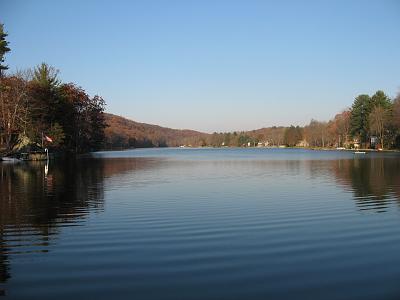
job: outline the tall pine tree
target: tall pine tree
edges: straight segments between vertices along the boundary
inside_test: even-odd
[[[7,70],[8,68],[8,66],[4,64],[5,59],[4,57],[6,53],[10,51],[10,49],[8,46],[9,43],[7,42],[6,37],[9,35],[4,32],[4,25],[2,24],[0,24],[0,79],[3,75],[3,71]]]
[[[351,132],[354,136],[358,136],[360,138],[360,142],[365,144],[367,141],[369,129],[368,131],[368,119],[372,108],[371,105],[371,99],[369,95],[364,94],[356,97],[352,106],[352,109],[350,123]]]

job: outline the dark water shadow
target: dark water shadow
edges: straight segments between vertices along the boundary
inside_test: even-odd
[[[332,167],[331,171],[338,185],[348,191],[352,191],[354,202],[360,210],[372,210],[378,212],[384,212],[391,204],[396,203],[400,206],[400,159],[396,158],[381,158],[377,157],[372,159],[362,159],[340,160],[332,161]]]
[[[11,276],[11,262],[10,255],[24,253],[47,252],[50,244],[55,241],[62,228],[69,226],[80,226],[90,213],[101,213],[104,209],[104,189],[106,180],[129,172],[136,172],[155,167],[160,164],[161,160],[151,159],[124,158],[118,159],[93,159],[87,158],[85,159],[56,162],[30,162],[14,164],[0,163],[0,296],[1,292],[1,283],[5,283]]]

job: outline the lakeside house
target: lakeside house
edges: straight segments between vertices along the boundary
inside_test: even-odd
[[[303,147],[305,148],[310,146],[310,144],[304,139],[302,140],[296,144],[296,147]]]

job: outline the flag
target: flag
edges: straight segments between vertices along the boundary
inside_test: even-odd
[[[46,135],[44,135],[45,140],[51,143],[53,142],[53,139],[49,137]]]

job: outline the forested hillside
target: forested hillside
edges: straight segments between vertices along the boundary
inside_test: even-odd
[[[155,125],[140,123],[115,115],[106,113],[105,115],[105,119],[108,126],[105,130],[106,138],[106,148],[109,149],[135,148],[144,147],[174,147],[184,145],[197,146],[206,146],[209,134],[191,130],[182,130],[167,128]]]

